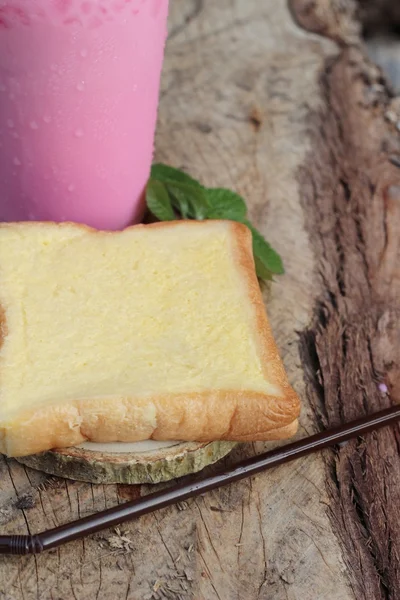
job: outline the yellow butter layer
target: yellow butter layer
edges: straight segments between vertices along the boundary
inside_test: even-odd
[[[275,393],[263,376],[255,332],[255,314],[233,256],[231,228],[227,223],[209,222],[203,226],[187,226],[163,228],[139,227],[116,233],[97,233],[72,225],[37,224],[0,228],[0,303],[5,314],[6,332],[0,352],[0,421],[23,409],[50,403],[78,399],[118,396],[140,397],[154,394],[190,392],[218,389],[242,389]]]

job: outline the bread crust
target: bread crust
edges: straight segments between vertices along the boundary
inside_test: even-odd
[[[115,397],[69,401],[61,404],[46,406],[24,412],[0,425],[0,452],[15,457],[37,453],[49,449],[73,446],[88,440],[98,442],[133,442],[147,439],[192,441],[205,442],[220,440],[240,441],[274,440],[288,438],[296,432],[300,405],[299,398],[290,385],[269,324],[254,267],[251,233],[246,226],[235,222],[228,222],[232,232],[232,247],[241,277],[245,283],[248,296],[254,309],[256,339],[265,379],[279,391],[275,395],[243,390],[214,390],[206,392],[143,397]],[[174,222],[139,225],[132,227],[180,227],[182,222]],[[3,339],[7,332],[4,311],[0,311],[0,332]],[[185,226],[202,226],[197,221],[186,221]],[[89,227],[73,224],[83,230],[97,232]],[[28,223],[32,226],[41,225],[37,223]],[[5,223],[1,227],[11,226]]]
[[[149,398],[124,398],[90,399],[49,406],[18,414],[17,418],[6,423],[0,431],[0,451],[9,456],[23,456],[54,448],[74,446],[88,440],[98,442],[131,442],[149,439],[162,441],[174,440],[206,442],[218,440],[237,441],[251,441],[281,439],[293,434],[297,430],[298,400],[295,394],[278,398],[255,392],[218,391],[192,394],[173,394]]]

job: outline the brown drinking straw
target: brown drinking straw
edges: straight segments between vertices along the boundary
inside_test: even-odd
[[[181,484],[170,489],[160,491],[150,495],[81,519],[36,535],[16,535],[0,536],[0,554],[9,554],[20,555],[37,554],[104,529],[168,506],[242,479],[268,469],[312,453],[349,440],[381,427],[393,424],[400,418],[400,406],[395,406],[338,427],[331,429],[248,459],[226,470],[205,478]]]

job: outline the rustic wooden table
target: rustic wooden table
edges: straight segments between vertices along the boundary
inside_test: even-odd
[[[173,0],[157,137],[157,159],[187,169],[208,184],[235,188],[247,198],[252,219],[284,257],[287,273],[275,284],[266,300],[273,327],[291,379],[303,400],[300,436],[400,400],[400,341],[399,337],[400,251],[400,108],[390,98],[380,73],[365,57],[349,0],[293,1],[290,11],[284,0]],[[399,431],[383,430],[333,451],[308,458],[121,527],[34,558],[0,558],[0,599],[125,599],[266,600],[379,600],[400,598],[400,480]],[[2,533],[33,533],[151,492],[151,487],[93,486],[49,477],[0,457],[0,524]],[[240,447],[226,460],[231,463],[264,447],[260,444]]]

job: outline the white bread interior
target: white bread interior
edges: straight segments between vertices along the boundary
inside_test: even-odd
[[[12,456],[21,456],[54,448],[75,445],[87,440],[100,442],[178,439],[192,441],[233,440],[246,441],[277,439],[293,435],[297,426],[299,399],[289,384],[268,323],[254,267],[250,231],[243,225],[227,221],[183,221],[128,228],[121,232],[100,232],[75,224],[36,223],[0,224],[0,295],[1,317],[0,378],[0,452]]]

